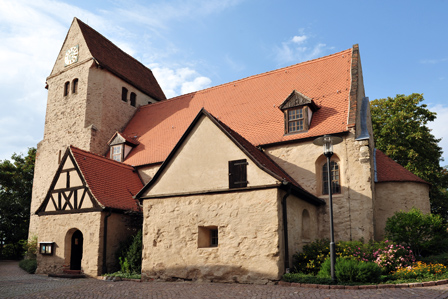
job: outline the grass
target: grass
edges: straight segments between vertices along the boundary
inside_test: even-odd
[[[120,271],[112,273],[104,274],[104,276],[109,277],[118,277],[128,279],[141,279],[141,274],[135,273],[124,273]]]

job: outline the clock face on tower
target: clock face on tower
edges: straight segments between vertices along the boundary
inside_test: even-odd
[[[76,45],[67,50],[65,56],[65,66],[71,65],[72,64],[78,61],[78,45]]]

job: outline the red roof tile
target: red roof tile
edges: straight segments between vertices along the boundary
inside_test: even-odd
[[[139,145],[130,153],[125,162],[136,166],[164,161],[168,155],[200,110],[204,108],[228,125],[255,146],[343,132],[348,131],[347,124],[351,83],[351,66],[352,48],[332,55],[243,79],[196,92],[180,96],[161,102],[141,107],[126,127],[124,133],[130,136],[138,136]],[[294,89],[312,99],[320,108],[313,116],[310,129],[306,132],[299,134],[284,135],[284,119],[283,112],[278,108]]]
[[[428,184],[427,182],[412,173],[379,150],[375,149],[376,170],[377,174],[376,173],[377,182],[416,182]]]
[[[142,182],[133,167],[91,153],[72,146],[69,147],[81,172],[85,179],[92,193],[101,205],[111,208],[126,210],[140,211],[138,203],[133,197],[143,186]]]
[[[98,61],[100,65],[153,98],[158,101],[165,100],[166,98],[151,70],[146,67],[138,61],[120,49],[106,38],[92,28],[76,18],[75,19],[78,23],[92,56]]]

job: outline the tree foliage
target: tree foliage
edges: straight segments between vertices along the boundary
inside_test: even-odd
[[[439,214],[448,219],[448,193],[446,192],[448,185],[448,171],[440,166],[442,159],[442,149],[438,144],[441,140],[434,137],[426,124],[436,119],[436,113],[429,110],[426,104],[422,104],[424,99],[422,94],[414,93],[408,96],[399,94],[393,98],[376,99],[370,103],[373,129],[375,141],[375,146],[401,165],[410,171],[431,184],[430,194],[431,206],[432,211]]]
[[[30,148],[28,152],[27,156],[13,154],[11,160],[0,160],[0,258],[8,257],[9,258],[18,258],[21,256],[23,249],[19,241],[27,239],[28,235],[30,208],[36,151],[36,148]],[[4,250],[8,248],[8,253]]]

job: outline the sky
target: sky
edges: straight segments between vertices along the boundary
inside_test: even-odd
[[[448,165],[448,45],[448,0],[418,1],[313,1],[291,0],[116,0],[110,1],[0,0],[0,160],[10,159],[13,153],[26,154],[29,147],[35,147],[43,139],[47,93],[44,87],[74,17],[78,18],[92,27],[152,70],[167,97],[171,97],[225,83],[338,52],[359,44],[366,96],[372,100],[401,94],[422,93],[429,109],[437,113],[437,119],[429,125],[444,151],[442,166]]]

